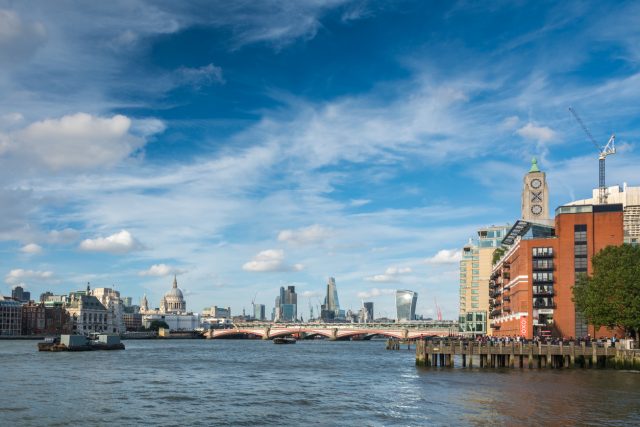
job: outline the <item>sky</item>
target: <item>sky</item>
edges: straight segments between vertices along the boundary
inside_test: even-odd
[[[519,217],[522,180],[534,155],[548,179],[551,209],[570,201],[589,197],[598,180],[597,152],[567,109],[572,105],[601,145],[615,132],[618,152],[607,159],[607,184],[640,185],[638,142],[640,135],[640,2],[538,1],[478,2],[325,0],[282,1],[0,1],[0,295],[21,284],[36,297],[45,290],[59,295],[86,287],[114,287],[137,303],[144,294],[155,307],[176,274],[190,311],[214,305],[250,312],[252,302],[265,304],[270,313],[280,286],[296,286],[302,318],[322,303],[328,277],[335,277],[342,308],[358,310],[363,300],[374,302],[376,316],[395,317],[394,289],[418,291],[418,314],[434,316],[436,298],[445,318],[457,319],[460,248],[483,226],[512,223]]]

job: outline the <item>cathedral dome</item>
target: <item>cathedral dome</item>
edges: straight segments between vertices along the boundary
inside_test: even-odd
[[[186,303],[182,292],[177,286],[177,278],[174,276],[173,286],[163,297],[161,301],[161,311],[167,313],[176,313],[186,311]]]

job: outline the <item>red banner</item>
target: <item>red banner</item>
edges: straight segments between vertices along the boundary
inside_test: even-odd
[[[527,334],[527,318],[525,317],[521,317],[520,320],[520,332],[521,336],[526,336]]]

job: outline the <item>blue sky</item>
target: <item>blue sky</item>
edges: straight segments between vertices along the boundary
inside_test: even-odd
[[[393,289],[418,290],[418,313],[433,315],[436,297],[446,318],[457,317],[459,250],[480,226],[513,222],[519,215],[522,177],[534,155],[548,175],[552,207],[588,196],[597,183],[597,154],[567,110],[572,105],[602,143],[615,131],[619,152],[607,160],[607,183],[640,185],[637,145],[640,132],[640,5],[636,2],[441,2],[419,1],[179,2],[115,1],[106,3],[66,2],[0,2],[0,255],[1,293],[10,294],[11,287],[21,283],[36,296],[46,290],[61,294],[85,286],[114,286],[136,302],[145,292],[155,306],[177,273],[191,310],[216,305],[249,310],[254,296],[270,310],[280,285],[295,285],[300,295],[300,311],[306,319],[309,305],[319,305],[328,275],[336,278],[342,306],[358,310],[362,299],[374,301],[376,314],[394,317]]]

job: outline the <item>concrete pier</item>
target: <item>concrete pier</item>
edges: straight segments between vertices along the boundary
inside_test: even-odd
[[[556,369],[580,367],[585,368],[610,368],[640,370],[640,349],[629,350],[610,347],[594,343],[588,346],[583,342],[579,346],[572,342],[568,345],[560,344],[556,345],[537,343],[478,343],[473,341],[443,340],[418,340],[416,344],[416,364],[422,366],[454,367],[455,356],[460,356],[462,367],[473,367],[473,361],[476,356],[480,368],[522,368],[526,366],[532,370],[535,365],[538,369],[551,368]]]

